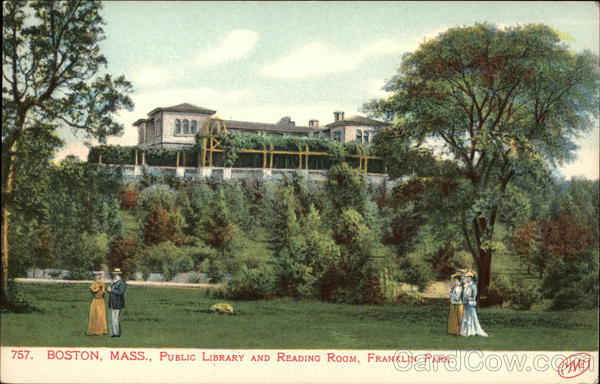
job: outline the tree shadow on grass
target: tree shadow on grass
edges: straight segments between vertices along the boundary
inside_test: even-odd
[[[30,304],[26,301],[19,298],[11,300],[3,300],[0,304],[0,313],[44,313],[41,309]]]

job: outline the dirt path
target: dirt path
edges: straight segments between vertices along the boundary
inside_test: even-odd
[[[211,289],[218,288],[222,288],[223,284],[190,283],[161,282],[135,281],[127,281],[127,285],[140,286],[147,286],[170,287],[185,287],[204,288]],[[76,280],[54,279],[32,278],[15,278],[15,282],[26,283],[70,283],[91,284],[94,280]],[[110,281],[106,280],[105,283],[110,283]]]
[[[191,283],[159,282],[137,281],[127,281],[127,285],[140,286],[171,287],[179,287],[202,288],[208,289],[223,288],[223,284]],[[436,281],[431,283],[427,289],[423,292],[418,294],[423,298],[440,299],[448,297],[448,283],[445,281]],[[15,281],[25,283],[56,283],[91,284],[93,280],[74,280],[54,279],[32,278],[16,278]],[[109,283],[111,281],[105,281],[105,283]],[[410,289],[407,285],[405,289]]]

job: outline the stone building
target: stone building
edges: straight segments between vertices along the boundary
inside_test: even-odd
[[[132,124],[138,129],[138,145],[144,147],[171,148],[178,148],[195,145],[196,135],[208,120],[215,117],[216,111],[200,107],[188,103],[184,103],[169,107],[158,107],[149,112],[146,118],[138,120]],[[324,126],[320,126],[318,120],[310,120],[308,126],[299,126],[287,116],[282,118],[276,124],[268,123],[227,120],[223,120],[229,132],[243,132],[268,135],[316,137],[320,137],[343,142],[357,142],[369,144],[374,136],[386,123],[360,116],[353,116],[344,119],[344,112],[336,111],[334,115],[334,121]]]

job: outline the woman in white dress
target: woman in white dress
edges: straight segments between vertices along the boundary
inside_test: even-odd
[[[464,307],[464,313],[462,319],[460,331],[460,336],[481,336],[488,337],[487,333],[482,329],[477,316],[476,307],[477,287],[473,280],[475,279],[475,275],[473,271],[467,271],[464,275],[463,297]]]

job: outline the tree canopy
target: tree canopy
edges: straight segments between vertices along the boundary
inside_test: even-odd
[[[453,219],[462,229],[464,241],[477,263],[484,292],[489,283],[495,224],[502,214],[517,210],[522,202],[518,188],[510,188],[515,179],[529,179],[535,182],[548,167],[572,159],[576,148],[575,139],[591,129],[593,119],[598,117],[598,93],[599,81],[598,58],[589,52],[572,52],[551,28],[538,24],[501,28],[486,24],[452,28],[425,42],[415,51],[404,56],[397,74],[385,87],[393,94],[386,99],[373,101],[365,106],[373,114],[387,119],[393,125],[382,134],[378,144],[387,161],[390,174],[396,176],[444,172],[443,167],[436,166],[435,156],[444,156],[459,166],[455,177],[459,184],[452,197]]]
[[[124,127],[115,118],[115,113],[122,109],[130,109],[134,106],[128,95],[133,87],[123,76],[114,78],[106,71],[107,61],[100,49],[100,43],[104,37],[101,3],[97,1],[8,1],[3,3],[2,52],[3,75],[2,90],[2,216],[2,299],[6,299],[9,255],[8,239],[10,207],[18,180],[18,165],[26,161],[27,152],[20,147],[27,131],[35,127],[49,131],[54,129],[54,125],[65,126],[85,134],[86,139],[96,138],[103,143],[107,136],[120,133]]]

